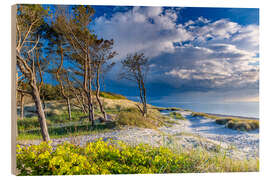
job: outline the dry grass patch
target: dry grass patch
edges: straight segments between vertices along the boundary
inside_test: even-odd
[[[116,117],[116,124],[119,126],[125,125],[141,127],[146,128],[152,128],[154,129],[163,125],[164,125],[164,120],[165,120],[164,116],[161,115],[158,110],[153,109],[149,109],[146,117],[143,117],[141,113],[135,108],[129,108],[119,112]]]

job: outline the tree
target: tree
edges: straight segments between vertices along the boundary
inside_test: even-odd
[[[114,41],[112,40],[107,40],[99,39],[101,40],[96,40],[92,47],[92,52],[91,54],[93,63],[92,63],[95,74],[95,83],[94,81],[95,87],[95,93],[96,97],[100,110],[103,115],[104,121],[107,121],[107,115],[104,109],[103,104],[101,101],[100,96],[100,88],[101,86],[100,77],[105,74],[108,70],[112,68],[115,63],[109,63],[109,62],[112,58],[116,56],[117,53],[114,51],[112,51],[112,47],[114,43]]]
[[[46,119],[40,96],[40,88],[42,84],[42,70],[48,63],[46,59],[41,57],[42,51],[42,47],[41,40],[46,24],[43,18],[48,15],[48,10],[46,10],[40,5],[18,5],[17,11],[16,26],[17,30],[16,49],[16,59],[17,67],[21,76],[22,74],[30,87],[30,91],[20,90],[22,92],[31,94],[32,97],[35,103],[36,109],[41,130],[42,137],[44,141],[49,141],[50,139],[47,127]]]
[[[140,101],[142,105],[142,107],[139,106],[141,105],[137,105],[138,108],[141,113],[144,117],[147,115],[147,107],[146,90],[145,85],[148,69],[149,71],[148,57],[147,59],[144,55],[144,53],[134,53],[133,55],[131,54],[127,55],[127,57],[123,60],[121,62],[124,71],[120,74],[120,78],[123,78],[134,82],[137,84],[139,91]]]
[[[55,61],[56,67],[53,67],[55,68],[49,70],[49,71],[55,78],[59,84],[59,88],[61,95],[65,100],[67,105],[69,120],[71,120],[71,107],[70,103],[71,93],[72,84],[69,79],[69,74],[67,70],[64,66],[64,64],[65,52],[69,52],[70,48],[64,34],[62,31],[63,27],[64,29],[63,23],[64,17],[65,19],[63,12],[65,12],[63,8],[60,6],[55,14],[55,21],[53,21],[51,25],[50,34],[48,38],[50,41],[49,46],[50,44],[50,52],[51,58]]]
[[[73,75],[72,77],[74,81],[78,83],[83,90],[84,93],[87,98],[88,116],[89,121],[94,125],[94,109],[92,95],[92,85],[94,73],[92,67],[92,61],[90,53],[90,49],[96,39],[96,37],[90,29],[90,24],[92,20],[92,16],[94,15],[94,9],[89,6],[85,6],[79,5],[81,6],[74,6],[72,14],[67,15],[68,10],[61,14],[62,20],[61,29],[67,41],[70,45],[71,49],[70,58],[75,67],[71,68],[68,68],[72,71]]]

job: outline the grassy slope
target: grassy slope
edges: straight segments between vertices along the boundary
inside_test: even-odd
[[[49,133],[51,138],[61,138],[63,137],[89,134],[97,132],[107,131],[120,127],[124,125],[135,126],[147,128],[156,128],[163,125],[165,117],[161,115],[157,109],[153,109],[151,105],[149,105],[148,115],[146,118],[142,117],[138,110],[137,111],[136,102],[126,99],[124,96],[116,94],[103,92],[101,100],[104,103],[105,109],[107,113],[114,122],[110,124],[106,123],[95,122],[96,126],[95,127],[91,127],[87,119],[87,115],[81,112],[74,106],[72,106],[72,119],[73,120],[69,121],[66,106],[64,101],[47,101],[45,110],[47,117],[47,121]],[[32,117],[27,117],[23,119],[18,119],[18,127],[19,133],[18,140],[29,139],[40,139],[40,134],[39,123],[34,113],[32,113]],[[25,108],[25,114],[29,114],[28,111],[33,112],[35,109],[34,105],[30,103]],[[95,109],[95,117],[96,119],[102,116],[101,112],[97,109]],[[73,99],[71,102],[74,103]],[[61,125],[65,125],[63,126],[59,127]]]

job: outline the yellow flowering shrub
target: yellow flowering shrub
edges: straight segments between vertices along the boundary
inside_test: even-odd
[[[19,175],[76,175],[99,174],[137,174],[141,173],[145,174],[154,173],[174,173],[197,172],[204,172],[208,171],[217,172],[218,168],[221,171],[235,171],[235,165],[241,169],[244,165],[238,163],[229,167],[226,161],[217,163],[218,161],[209,157],[197,158],[201,156],[195,155],[197,154],[192,155],[188,153],[174,153],[171,149],[164,147],[154,147],[142,144],[135,146],[131,146],[119,141],[107,141],[97,140],[99,141],[89,143],[83,147],[67,143],[64,143],[53,148],[50,144],[44,142],[38,145],[33,145],[25,147],[17,146],[17,168],[19,172]],[[201,167],[203,163],[205,166]],[[247,172],[250,169],[246,169]]]

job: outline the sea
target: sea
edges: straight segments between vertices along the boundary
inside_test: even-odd
[[[177,103],[173,102],[157,102],[155,101],[151,102],[150,100],[149,104],[160,107],[177,107],[197,112],[201,112],[208,113],[226,115],[237,116],[255,118],[259,118],[259,102],[241,102],[211,103],[188,102],[182,102]]]
[[[216,103],[210,102],[170,102],[170,99],[164,100],[158,100],[149,98],[147,103],[155,106],[162,107],[176,107],[181,108],[186,110],[190,110],[196,112],[200,112],[230,116],[236,116],[254,118],[259,119],[259,102],[220,102]],[[138,100],[138,98],[127,98],[133,100]]]

